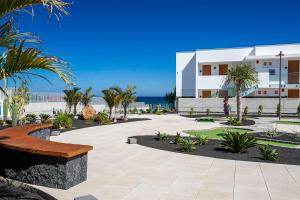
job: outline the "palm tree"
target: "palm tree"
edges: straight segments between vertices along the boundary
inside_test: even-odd
[[[174,87],[173,92],[167,93],[165,95],[165,99],[167,103],[168,103],[170,108],[174,108],[175,107],[176,93],[176,87],[175,89]]]
[[[233,83],[235,87],[236,93],[237,114],[237,119],[238,119],[240,123],[242,121],[241,104],[241,88],[249,88],[253,86],[254,84],[258,83],[258,78],[257,78],[255,69],[250,65],[246,64],[240,64],[234,67],[233,67],[228,70],[225,82],[226,85]]]
[[[129,120],[127,118],[127,111],[130,104],[130,103],[134,103],[136,100],[136,95],[135,97],[136,91],[136,87],[134,86],[128,85],[124,92],[122,92],[122,104],[124,111],[124,119],[125,121]]]
[[[103,96],[102,98],[105,100],[109,108],[109,118],[112,119],[112,112],[114,105],[115,93],[114,91],[110,89],[105,89],[107,90],[102,90]]]
[[[69,4],[61,0],[0,0],[0,15],[1,19],[4,16],[17,11],[21,11],[29,7],[31,7],[37,5],[42,5],[46,8],[48,9],[49,14],[55,13],[54,14],[57,18],[61,17],[61,14],[68,15],[68,13],[67,8]]]
[[[92,87],[90,87],[86,89],[82,94],[81,102],[85,107],[91,104],[92,100],[92,99],[94,96],[92,93]]]
[[[122,102],[122,98],[123,92],[121,88],[117,86],[115,87],[111,87],[110,90],[112,90],[114,94],[114,122],[117,122],[117,118],[116,116],[117,110]]]
[[[79,92],[80,88],[76,87],[74,87],[74,88],[66,90],[63,90],[63,91],[65,94],[64,100],[66,101],[67,107],[68,109],[68,113],[71,113],[72,109],[73,106],[73,114],[76,115],[77,113],[77,106],[78,104],[81,100],[81,93]]]

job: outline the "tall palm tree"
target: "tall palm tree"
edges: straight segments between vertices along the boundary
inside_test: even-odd
[[[233,83],[235,87],[236,93],[237,114],[237,118],[240,122],[242,121],[241,102],[241,88],[249,88],[253,86],[254,84],[258,83],[258,78],[257,78],[255,69],[250,65],[246,64],[240,64],[236,66],[229,69],[228,70],[225,82],[226,85],[230,85],[228,84]]]
[[[115,96],[115,92],[113,90],[109,89],[104,89],[106,90],[102,90],[103,96],[102,98],[105,100],[109,108],[109,118],[112,119],[112,111],[115,104],[115,100],[114,102]]]
[[[121,88],[117,86],[113,87],[111,87],[110,90],[112,90],[114,94],[114,122],[117,122],[117,118],[116,116],[117,110],[122,102],[122,98],[123,92]]]
[[[77,113],[77,106],[81,99],[81,93],[79,92],[80,88],[76,87],[74,87],[74,88],[66,90],[63,90],[63,91],[65,94],[64,100],[65,100],[67,105],[68,111],[68,113],[71,113],[72,109],[73,106],[73,114],[76,115]]]
[[[125,90],[126,91],[122,92],[122,104],[124,111],[124,119],[125,121],[129,120],[127,118],[127,111],[130,104],[130,103],[134,103],[136,100],[136,95],[135,97],[136,91],[136,87],[134,86],[128,85]]]
[[[87,106],[91,104],[92,100],[92,99],[95,95],[92,94],[92,87],[88,87],[90,88],[85,89],[83,93],[82,94],[81,103],[85,106]]]

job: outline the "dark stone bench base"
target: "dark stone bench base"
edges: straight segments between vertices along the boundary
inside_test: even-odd
[[[27,183],[32,184],[54,188],[67,189],[80,183],[87,179],[87,154],[83,154],[79,156],[68,159],[69,158],[61,158],[34,154],[8,149],[0,146],[0,161],[1,159],[0,175],[8,178]]]

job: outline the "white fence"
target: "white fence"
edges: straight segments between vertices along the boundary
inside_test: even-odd
[[[194,112],[206,112],[207,109],[214,113],[223,113],[224,105],[223,98],[178,98],[178,112],[190,112],[192,107]],[[275,114],[277,110],[278,100],[277,98],[242,98],[242,111],[248,105],[248,113],[257,113],[259,105],[263,105],[263,113],[270,114]],[[300,101],[299,99],[293,99],[283,98],[281,102],[282,112],[283,113],[291,114],[295,114]],[[236,98],[229,98],[229,104],[230,112],[236,112]]]

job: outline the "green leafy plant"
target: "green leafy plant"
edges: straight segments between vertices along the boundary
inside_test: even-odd
[[[191,118],[194,112],[194,108],[190,108],[189,115]]]
[[[246,116],[244,117],[248,116],[248,107],[247,105],[244,109],[243,114],[243,116]]]
[[[102,125],[110,124],[111,122],[111,121],[108,114],[106,112],[102,111],[103,112],[99,112],[96,117],[95,120],[96,121],[100,123]]]
[[[26,114],[25,119],[27,124],[28,123],[35,123],[37,119],[37,118],[36,114],[32,114],[34,113],[30,114]]]
[[[208,144],[208,137],[206,136],[194,135],[196,136],[196,140],[195,140],[194,144],[199,145],[204,145]]]
[[[175,144],[179,144],[181,139],[183,138],[181,137],[180,133],[177,133],[175,137],[174,138],[173,143]]]
[[[276,137],[280,134],[278,134],[278,129],[276,128],[269,128],[271,129],[267,129],[264,134],[269,137]]]
[[[259,105],[258,108],[258,115],[262,115],[263,111],[263,105]]]
[[[211,113],[210,109],[206,109],[206,114],[207,116],[210,115],[210,111]]]
[[[194,141],[189,137],[188,139],[183,139],[183,138],[179,141],[180,149],[183,152],[190,152],[196,149],[194,145],[195,145]]]
[[[150,114],[152,111],[152,109],[151,108],[147,108],[146,111],[146,113]]]
[[[272,149],[269,145],[262,145],[264,146],[260,146],[259,149],[260,153],[262,156],[264,160],[275,161],[278,159],[278,153],[276,149]]]
[[[159,131],[155,134],[157,135],[157,140],[160,141],[164,141],[168,140],[169,137],[168,136],[166,133],[163,133]]]
[[[237,119],[239,118],[229,117],[228,121],[227,122],[228,125],[235,126],[240,126],[241,124],[241,122]]]
[[[132,110],[133,115],[134,114],[137,114],[138,112],[138,110],[135,106]]]
[[[297,113],[296,111],[298,117],[299,115],[300,117],[300,103],[297,108]]]
[[[41,113],[40,115],[39,113],[39,116],[42,124],[43,123],[47,123],[51,122],[51,116],[48,114]]]
[[[221,146],[223,148],[234,153],[241,153],[245,151],[249,148],[256,146],[257,142],[257,138],[256,140],[253,136],[251,136],[247,133],[242,133],[230,131],[227,130],[225,134],[222,137],[224,141],[222,141]]]
[[[86,119],[85,123],[89,125],[92,125],[94,123],[95,119],[93,117],[91,118]]]
[[[212,117],[203,117],[195,119],[197,122],[214,122],[214,118]]]
[[[5,98],[7,99],[4,99],[3,104],[3,119],[6,123],[7,119],[9,110],[9,99]]]
[[[73,120],[71,116],[69,114],[65,113],[59,112],[55,117],[53,124],[53,126],[55,129],[59,129],[72,128],[73,124]]]

